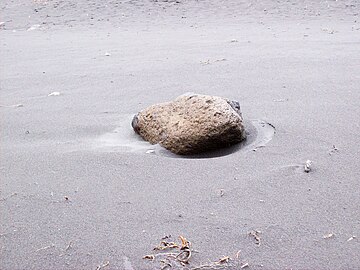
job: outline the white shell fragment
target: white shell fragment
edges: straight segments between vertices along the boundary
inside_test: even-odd
[[[309,173],[311,170],[312,161],[311,160],[307,160],[305,163],[304,168],[304,172]]]
[[[62,94],[59,92],[53,92],[49,94],[47,95],[49,96],[59,96]]]
[[[330,233],[323,236],[324,239],[329,239],[334,237],[335,235],[332,233]]]
[[[355,234],[354,236],[351,236],[348,240],[347,238],[347,242],[349,242],[355,239],[356,238]]]

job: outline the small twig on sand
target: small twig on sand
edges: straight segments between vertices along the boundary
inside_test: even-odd
[[[36,250],[36,252],[49,249],[50,248],[54,247],[56,246],[52,243],[51,245],[40,248]]]
[[[101,265],[98,265],[96,269],[97,270],[99,270],[106,267],[110,265],[110,263],[111,262],[107,261]]]
[[[226,61],[226,59],[224,58],[220,59],[218,59],[213,62],[219,62]]]
[[[205,61],[201,61],[199,62],[203,65],[208,65],[212,63],[226,61],[226,59],[224,58],[220,59],[217,59],[211,62],[210,59],[208,59]]]
[[[71,248],[72,242],[71,240],[68,245],[65,249],[65,251],[69,250]]]
[[[71,240],[65,249],[64,252],[64,253],[60,254],[59,257],[61,257],[65,255],[65,254],[72,246],[71,246],[73,242]]]
[[[165,269],[173,267],[172,266],[172,265],[168,259],[164,259],[164,260],[159,261],[165,265],[161,268],[161,270],[165,270]]]
[[[66,251],[67,251],[71,248],[72,242],[71,240],[64,250],[64,253],[60,254],[59,257],[61,257],[65,255]]]
[[[182,243],[180,250],[181,251],[176,257],[176,258],[179,262],[183,264],[187,264],[191,257],[192,253],[190,248],[191,244],[185,237],[181,236],[179,236],[180,239]]]
[[[192,270],[211,269],[211,270],[218,269],[225,269],[229,267],[234,266],[231,261],[233,260],[228,256],[221,257],[218,261],[209,263],[210,264],[204,264],[190,269]]]
[[[16,104],[14,105],[0,105],[0,107],[11,108],[25,107],[24,106],[23,104]]]
[[[154,260],[155,258],[155,256],[151,254],[152,255],[146,255],[142,258],[145,259]]]
[[[218,263],[220,263],[220,264],[229,262],[230,258],[229,256],[225,256],[223,257],[220,259],[219,259]]]
[[[153,260],[157,257],[161,257],[164,256],[168,257],[177,258],[175,257],[179,254],[173,253],[160,253],[156,254],[152,254],[146,255],[142,258],[145,259]]]
[[[246,263],[244,264],[239,268],[243,269],[250,266],[248,265],[250,264]]]
[[[239,259],[241,251],[240,249],[236,254],[235,256],[237,260],[238,259]]]
[[[153,250],[164,250],[169,249],[176,248],[180,247],[174,242],[168,242],[164,240],[162,241],[161,241],[159,245],[153,248]]]
[[[354,236],[351,236],[347,241],[347,242],[351,241],[356,238],[355,234]]]
[[[223,197],[225,194],[225,192],[222,188],[220,191],[220,197]]]

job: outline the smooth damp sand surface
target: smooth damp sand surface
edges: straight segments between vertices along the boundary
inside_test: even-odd
[[[360,35],[359,4],[355,1],[260,1],[256,3],[244,1],[111,1],[17,1],[4,0],[0,4],[0,111],[1,115],[0,142],[0,264],[2,269],[161,269],[161,255],[153,261],[142,259],[144,255],[158,253],[152,249],[168,234],[177,243],[179,234],[191,241],[194,249],[188,268],[216,261],[225,256],[240,257],[226,269],[238,269],[242,266],[251,269],[360,269],[360,174],[359,170],[360,96]],[[149,145],[141,143],[124,120],[149,105],[170,100],[186,92],[223,96],[240,102],[244,118],[249,122],[269,123],[276,128],[272,139],[227,155],[210,158],[172,158],[159,152],[147,152]],[[311,172],[303,172],[307,159],[312,161]],[[266,133],[253,135],[253,139],[266,138]],[[172,262],[173,269],[188,269]],[[260,244],[253,235],[260,237]]]

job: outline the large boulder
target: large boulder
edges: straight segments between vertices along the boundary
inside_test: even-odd
[[[193,94],[185,94],[170,102],[152,105],[135,115],[132,122],[132,126],[136,133],[140,135],[143,139],[153,144],[159,144],[174,153],[183,155],[196,154],[223,147],[226,147],[240,142],[246,137],[239,103],[224,98],[213,96]]]

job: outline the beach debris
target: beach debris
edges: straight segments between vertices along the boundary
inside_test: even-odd
[[[329,152],[329,155],[331,155],[338,152],[338,149],[334,144]]]
[[[106,51],[105,56],[110,56],[111,55],[108,51],[107,53]]]
[[[335,237],[335,234],[333,233],[327,233],[329,234],[325,234],[323,237],[323,239],[329,239]]]
[[[155,256],[153,255],[146,255],[142,258],[144,259],[155,260]]]
[[[203,264],[199,266],[191,268],[191,270],[212,269],[210,270],[219,269],[226,269],[230,267],[232,269],[241,269],[246,267],[249,266],[248,263],[240,263],[238,254],[240,251],[237,252],[235,259],[232,258],[228,256],[224,256],[216,261],[215,262],[211,262],[207,264]]]
[[[163,235],[165,236],[160,239],[163,240],[168,239],[172,237],[170,233],[169,235]]]
[[[231,39],[230,43],[231,41],[231,43],[235,43],[239,41],[236,39]]]
[[[67,251],[71,248],[72,242],[71,240],[65,249],[65,251]]]
[[[222,264],[222,263],[226,263],[229,262],[230,258],[229,256],[225,256],[221,258],[220,258],[218,262]]]
[[[240,258],[241,250],[240,250],[235,254],[235,258],[238,259]]]
[[[171,268],[172,266],[172,265],[169,260],[168,258],[162,260],[159,262],[165,265],[162,267],[161,266],[161,270],[166,270],[164,269]]]
[[[24,107],[24,105],[22,104],[17,104],[13,105],[0,105],[0,107],[11,108],[15,108]]]
[[[192,244],[185,237],[180,235],[179,237],[181,244],[176,244],[178,251],[171,253],[164,253],[162,248],[156,249],[158,253],[146,255],[142,258],[150,261],[154,263],[160,263],[160,269],[164,270],[172,268],[175,269],[200,270],[209,269],[226,269],[229,267],[238,267],[235,269],[241,269],[247,267],[249,263],[240,262],[239,260],[241,249],[235,254],[234,259],[229,256],[223,256],[219,259],[211,262],[207,264],[202,264],[198,266],[192,266],[190,261],[193,253],[200,253],[192,248]],[[162,240],[166,239],[171,238],[171,235],[167,236],[167,235],[162,238]],[[164,244],[161,242],[159,246],[163,247]],[[159,269],[158,267],[155,268]]]
[[[192,254],[191,253],[191,248],[190,250],[191,243],[184,237],[180,235],[179,237],[181,241],[181,245],[180,252],[176,257],[177,260],[183,263],[187,264],[190,259]]]
[[[220,197],[222,197],[226,194],[225,193],[224,189],[220,189]]]
[[[243,269],[249,267],[249,263],[246,263],[242,264],[240,268]]]
[[[304,168],[304,172],[309,173],[311,170],[312,161],[311,160],[307,160],[305,163]]]
[[[64,196],[65,201],[68,201],[66,202],[70,201],[68,196]]]
[[[213,61],[212,61],[209,59],[208,59],[204,61],[200,61],[201,64],[203,65],[207,65],[218,62],[226,61],[228,59],[222,58],[221,59],[217,59]]]
[[[73,243],[71,240],[64,250],[64,253],[60,254],[59,257],[60,257],[64,256],[69,249],[72,248],[72,243]]]
[[[62,94],[59,92],[53,92],[48,94],[49,98],[51,96],[59,96]]]
[[[261,245],[261,236],[260,238],[261,231],[255,230],[253,230],[249,232],[249,236],[252,236],[255,240],[255,244],[259,246]]]
[[[111,262],[107,261],[105,262],[101,265],[98,265],[96,269],[97,270],[103,269],[104,268],[110,265],[110,263]]]
[[[49,249],[53,247],[55,247],[55,243],[54,245],[53,243],[49,245],[38,249],[35,251],[37,252]]]
[[[149,154],[154,154],[155,152],[155,150],[153,149],[149,149],[151,150],[148,150],[144,153]]]
[[[165,269],[172,266],[171,262],[167,259],[169,258],[173,258],[172,259],[179,264],[184,265],[188,264],[192,254],[191,245],[190,241],[188,241],[185,237],[181,236],[179,236],[180,241],[181,239],[181,244],[178,244],[174,242],[169,242],[165,240],[171,237],[171,235],[167,236],[165,236],[161,239],[163,239],[158,246],[157,246],[152,249],[161,253],[146,255],[142,259],[147,259],[153,261],[157,258],[155,257],[161,257],[166,259],[168,260],[164,260],[164,259],[160,261],[161,263],[166,264],[161,269]],[[161,251],[168,250],[169,249],[178,249],[178,252],[170,253],[165,253]]]
[[[169,249],[176,248],[180,247],[174,242],[168,242],[164,240],[162,241],[161,241],[159,245],[153,248],[153,250],[164,250]]]
[[[355,239],[357,237],[354,235],[352,236],[348,239],[347,238],[347,242],[349,242]]]
[[[176,154],[183,155],[197,154],[236,144],[245,139],[246,133],[244,126],[239,102],[220,97],[187,93],[187,94],[180,96],[173,101],[153,105],[141,111],[135,115],[132,121],[132,126],[135,132],[140,135],[143,139],[153,144],[159,143],[161,146]]]

